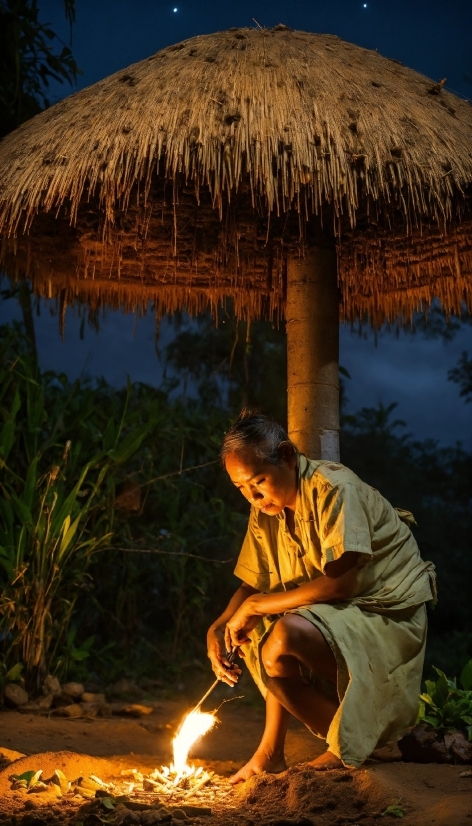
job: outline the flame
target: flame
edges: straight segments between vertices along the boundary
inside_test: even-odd
[[[187,763],[188,755],[191,748],[197,740],[211,730],[217,721],[216,717],[213,714],[205,713],[195,710],[188,714],[184,719],[176,735],[173,740],[173,770],[179,775],[192,772],[192,768]]]

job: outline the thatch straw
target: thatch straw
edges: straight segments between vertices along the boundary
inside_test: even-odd
[[[72,96],[23,125],[0,144],[0,227],[7,270],[32,277],[39,293],[67,290],[90,301],[94,292],[133,304],[149,298],[171,308],[179,305],[186,291],[192,309],[230,296],[249,295],[249,302],[237,298],[247,315],[282,309],[285,258],[305,236],[304,219],[329,207],[328,223],[341,235],[340,276],[344,291],[344,313],[350,318],[367,310],[379,313],[411,312],[417,302],[433,293],[448,298],[450,310],[471,298],[470,225],[460,231],[459,223],[468,213],[467,189],[472,181],[472,107],[421,75],[377,54],[332,37],[277,28],[270,31],[240,29],[199,37],[171,47]],[[367,230],[359,242],[343,240],[345,231],[375,219],[391,226],[381,243]],[[42,212],[54,217],[54,226],[43,233]],[[396,241],[407,233],[412,256]],[[452,225],[459,244],[449,241]],[[31,229],[30,241],[20,234]],[[383,294],[398,297],[383,301]]]

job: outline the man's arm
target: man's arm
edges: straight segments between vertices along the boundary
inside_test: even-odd
[[[243,582],[231,599],[223,613],[215,621],[210,627],[207,634],[207,653],[212,665],[213,670],[216,676],[231,686],[235,684],[240,673],[240,669],[230,664],[225,657],[225,649],[224,638],[226,625],[237,611],[250,597],[259,593],[256,589],[244,583]]]
[[[226,641],[234,647],[248,641],[248,634],[256,625],[260,616],[283,613],[309,604],[342,602],[352,597],[355,590],[357,573],[357,553],[346,552],[337,560],[327,564],[325,568],[325,574],[290,591],[269,594],[255,593],[247,597],[239,606],[236,612],[226,621]]]

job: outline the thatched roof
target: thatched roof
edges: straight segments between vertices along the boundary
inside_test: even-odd
[[[472,218],[469,200],[472,180],[472,106],[421,75],[379,55],[330,36],[296,32],[278,26],[273,30],[238,29],[194,38],[171,47],[72,96],[23,125],[0,144],[0,229],[7,272],[31,275],[37,292],[98,303],[123,301],[130,306],[152,299],[164,310],[186,305],[192,312],[232,295],[243,315],[283,310],[286,255],[299,253],[310,240],[309,215],[321,215],[326,229],[337,234],[344,313],[349,319],[368,310],[376,318],[414,310],[419,302],[439,295],[448,310],[459,310],[461,300],[472,300]]]

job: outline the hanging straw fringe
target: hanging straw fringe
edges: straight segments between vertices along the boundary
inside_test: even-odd
[[[368,311],[376,319],[411,313],[422,302],[439,295],[451,312],[471,300],[470,223],[459,226],[468,213],[466,191],[472,180],[472,107],[421,75],[379,55],[329,36],[292,32],[282,25],[272,30],[240,29],[197,37],[171,47],[68,98],[20,127],[0,144],[0,232],[3,236],[2,259],[10,276],[31,276],[39,294],[64,297],[65,306],[75,300],[137,308],[153,300],[159,313],[184,307],[193,313],[233,298],[240,317],[280,316],[284,306],[283,285],[286,256],[302,252],[306,219],[330,206],[329,222],[340,238],[340,273],[344,314],[349,320]],[[363,225],[374,220],[390,226],[378,241],[376,231],[351,238],[361,214]]]

